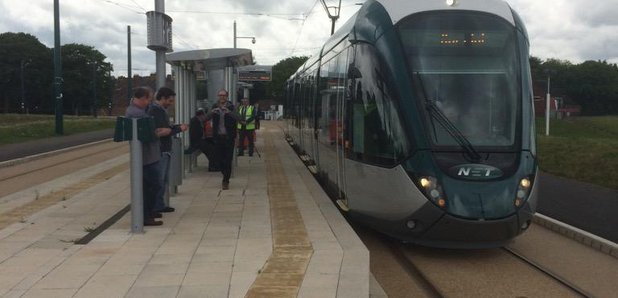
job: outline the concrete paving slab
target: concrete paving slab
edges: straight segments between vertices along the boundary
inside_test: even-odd
[[[258,278],[279,283],[273,287],[256,287],[252,293],[256,297],[287,297],[292,294],[307,297],[369,297],[368,253],[360,241],[342,234],[352,231],[332,204],[324,194],[319,195],[319,187],[283,139],[279,129],[275,128],[259,132],[271,135],[279,165],[283,170],[268,179],[266,158],[240,158],[229,190],[220,191],[220,174],[203,171],[206,162],[201,156],[197,168],[185,178],[177,195],[170,199],[177,212],[163,214],[164,225],[160,227],[146,227],[144,234],[129,234],[130,219],[128,214],[84,246],[76,246],[64,241],[65,246],[55,247],[57,238],[69,238],[81,235],[86,227],[103,221],[128,203],[128,171],[86,189],[66,202],[62,202],[38,213],[34,218],[35,226],[25,222],[12,225],[0,231],[0,252],[0,290],[7,295],[79,297],[244,297]],[[27,275],[3,278],[3,270],[10,272],[17,264]],[[295,186],[285,190],[283,180]],[[279,208],[280,214],[276,217],[271,208]],[[32,266],[22,261],[30,256]],[[257,145],[263,149],[263,136]],[[26,247],[38,249],[29,252]]]

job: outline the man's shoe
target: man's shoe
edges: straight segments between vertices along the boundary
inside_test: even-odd
[[[156,213],[154,213],[153,218],[162,218],[162,214],[158,212]]]
[[[174,212],[175,210],[175,208],[171,207],[170,208],[169,206],[164,208],[160,210],[158,211],[164,213]]]
[[[228,190],[229,188],[229,182],[223,182],[222,185],[222,189],[224,190]]]
[[[144,221],[144,226],[159,226],[163,224],[163,222],[161,221],[157,221],[153,219],[148,219]]]

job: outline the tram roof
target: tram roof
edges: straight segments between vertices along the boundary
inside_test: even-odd
[[[515,23],[511,9],[507,2],[502,0],[455,0],[453,5],[449,5],[446,0],[378,0],[379,3],[382,4],[390,16],[394,24],[409,15],[425,11],[444,10],[470,10],[486,12],[497,15],[503,18],[513,24]]]

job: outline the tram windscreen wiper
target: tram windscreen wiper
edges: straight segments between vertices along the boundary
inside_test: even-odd
[[[421,88],[427,109],[432,117],[445,129],[466,152],[473,161],[479,161],[481,158],[481,156],[470,142],[456,126],[450,121],[446,115],[444,115],[440,108],[436,106],[436,104],[428,98],[422,78],[420,72],[415,72],[419,80]]]

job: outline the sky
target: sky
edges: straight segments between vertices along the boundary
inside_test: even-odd
[[[255,37],[256,43],[252,44],[250,39],[237,39],[237,47],[251,49],[258,64],[272,65],[287,57],[314,54],[330,34],[331,22],[319,0],[177,0],[165,2],[165,11],[173,20],[173,47],[175,52],[200,49],[233,47],[233,22],[237,21],[237,36]],[[509,4],[519,13],[527,27],[531,44],[531,55],[544,59],[555,58],[578,63],[588,60],[606,60],[612,63],[618,62],[618,0],[507,0]],[[154,10],[155,0],[60,0],[61,44],[78,43],[93,46],[108,57],[107,61],[113,63],[115,75],[127,75],[127,26],[131,26],[132,38],[132,68],[134,74],[147,75],[155,71],[155,53],[147,48],[146,11]],[[0,0],[0,32],[25,32],[35,36],[48,47],[53,47],[53,0],[30,0],[26,1]],[[362,0],[341,0],[341,16],[336,25],[337,29],[357,11]],[[337,6],[338,0],[326,0],[327,6]]]

